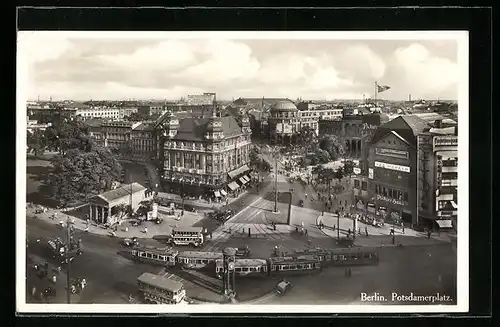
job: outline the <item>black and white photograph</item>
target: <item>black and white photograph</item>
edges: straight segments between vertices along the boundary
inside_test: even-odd
[[[18,31],[17,38],[17,184],[16,208],[17,310],[22,312],[211,313],[322,312],[326,313],[417,312],[466,312],[468,308],[469,226],[468,33],[460,31],[342,32],[200,32]]]

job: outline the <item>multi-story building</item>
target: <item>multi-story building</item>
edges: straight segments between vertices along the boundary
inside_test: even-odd
[[[189,194],[197,196],[219,197],[230,192],[237,192],[239,188],[249,180],[246,175],[251,170],[248,166],[251,141],[251,132],[248,117],[243,117],[241,127],[232,116],[220,117],[213,116],[209,118],[186,118],[179,121],[172,112],[159,124],[158,130],[162,135],[158,137],[159,147],[163,149],[160,159],[163,163],[163,182],[165,190],[179,194]]]
[[[124,119],[124,118],[129,116],[133,114],[138,112],[138,108],[136,107],[120,107],[119,110],[119,119]]]
[[[137,123],[132,126],[130,134],[130,145],[131,149],[130,158],[131,160],[145,162],[150,161],[155,159],[157,153],[156,148],[155,129],[153,124],[143,123]]]
[[[60,107],[56,108],[46,105],[40,106],[42,105],[33,105],[31,104],[27,106],[27,116],[29,120],[35,120],[41,123],[54,123],[62,119],[73,119],[77,113],[77,109],[68,109]]]
[[[273,143],[291,143],[295,142],[300,131],[300,121],[301,117],[299,111],[296,106],[292,101],[286,100],[288,101],[278,101],[271,107],[268,121],[270,141]]]
[[[213,105],[216,99],[216,94],[214,93],[204,93],[202,94],[192,95],[188,95],[186,103],[189,106],[198,106],[209,105]]]
[[[137,113],[142,116],[145,117],[156,115],[161,115],[164,111],[164,106],[163,104],[155,103],[151,103],[147,104],[142,104],[137,107]]]
[[[302,102],[296,105],[299,110],[300,124],[299,128],[305,127],[309,127],[315,130],[317,135],[319,134],[319,120],[338,120],[342,118],[343,114],[343,108],[336,107],[331,105],[326,105],[326,104],[315,106],[309,102]]]
[[[110,148],[118,150],[124,146],[130,144],[131,132],[133,123],[124,121],[115,121],[113,122],[103,122],[101,126],[102,127],[102,131],[104,146]]]
[[[449,228],[456,224],[458,205],[457,197],[458,175],[458,142],[457,127],[445,128],[439,128],[439,123],[437,128],[433,128],[428,131],[418,135],[418,168],[417,172],[418,176],[418,187],[417,191],[418,211],[419,220],[424,220],[430,225],[434,224],[441,228]]]
[[[405,222],[413,225],[418,224],[417,203],[417,135],[429,130],[429,125],[417,116],[408,115],[398,117],[380,126],[373,136],[370,142],[368,158],[368,174],[367,193],[365,198],[356,198],[357,202],[362,201],[366,207],[367,213],[378,216],[393,222]]]
[[[318,121],[319,136],[328,135],[336,135],[344,145],[345,154],[346,158],[350,158],[360,160],[365,159],[367,156],[368,143],[371,137],[380,125],[389,121],[389,117],[384,114],[368,114],[364,115],[343,115],[340,120],[322,119]]]
[[[103,128],[102,126],[104,122],[102,119],[88,119],[84,121],[84,125],[88,126],[89,134],[90,138],[97,144],[101,146],[104,146],[104,139]]]
[[[102,118],[114,120],[119,120],[120,118],[120,109],[118,108],[102,107],[91,107],[93,108],[77,109],[76,114],[76,115],[82,117],[83,119],[96,118]]]

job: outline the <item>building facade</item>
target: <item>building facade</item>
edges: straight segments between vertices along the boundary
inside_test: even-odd
[[[119,119],[124,119],[124,118],[129,116],[133,114],[138,112],[138,108],[136,107],[120,107],[119,110]]]
[[[159,148],[163,149],[160,159],[163,163],[162,175],[165,190],[179,194],[190,194],[194,196],[200,196],[205,195],[210,197],[235,191],[241,186],[237,182],[240,177],[249,171],[249,154],[251,143],[251,132],[248,117],[243,117],[241,127],[232,116],[218,117],[214,115],[210,118],[186,118],[179,121],[171,112],[168,117],[162,121],[159,127],[161,134],[159,138]]]
[[[404,222],[410,225],[415,225],[419,223],[417,209],[417,135],[428,130],[429,126],[426,122],[414,116],[399,116],[378,128],[370,142],[368,157],[368,170],[367,199],[365,205],[367,211],[378,218],[382,218],[389,222],[398,223]],[[356,199],[356,203],[363,199]]]
[[[458,205],[457,195],[458,177],[458,137],[456,128],[433,128],[429,132],[421,133],[418,138],[418,217],[432,227],[449,228],[455,226],[456,229]]]
[[[96,118],[101,118],[115,120],[119,120],[120,118],[120,109],[116,108],[102,107],[92,107],[94,108],[77,109],[76,114],[78,116],[82,117],[83,119]]]
[[[139,208],[140,202],[149,200],[153,198],[153,192],[138,183],[135,182],[131,184],[127,184],[113,190],[108,191],[90,198],[89,201],[89,219],[98,223],[99,224],[111,224],[119,223],[120,216],[124,216],[119,212],[117,212],[116,207],[122,205],[131,206],[132,210],[135,211]]]
[[[161,115],[164,111],[164,105],[162,104],[142,104],[137,107],[137,113],[142,116],[145,117],[156,115]]]
[[[120,121],[113,122],[103,122],[101,126],[102,127],[102,131],[104,146],[109,148],[118,149],[122,148],[125,145],[130,143],[132,126],[132,122]]]
[[[300,121],[301,117],[298,109],[292,101],[278,101],[271,107],[268,119],[269,133],[271,143],[277,144],[282,143],[291,143],[295,142],[300,131]]]
[[[156,159],[157,152],[156,148],[155,129],[153,124],[140,123],[138,124],[134,124],[131,130],[130,135],[130,142],[131,150],[130,159],[134,161],[147,162],[151,161]]]

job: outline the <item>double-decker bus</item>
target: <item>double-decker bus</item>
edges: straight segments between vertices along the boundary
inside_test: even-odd
[[[161,304],[179,304],[184,300],[186,293],[183,285],[181,282],[169,279],[162,276],[149,273],[144,273],[137,279],[139,290],[142,292],[144,303]]]
[[[263,259],[236,259],[234,262],[234,268],[236,276],[247,277],[268,276],[268,262]],[[219,258],[216,262],[216,274],[219,279],[222,279],[223,275],[223,260]]]
[[[197,247],[204,243],[203,227],[185,227],[181,229],[172,229],[172,236],[170,242],[176,245],[188,245],[192,246]]]
[[[143,262],[156,264],[160,265],[171,266],[175,266],[176,262],[176,258],[178,251],[171,248],[160,248],[145,246],[135,246],[130,252],[135,260]]]

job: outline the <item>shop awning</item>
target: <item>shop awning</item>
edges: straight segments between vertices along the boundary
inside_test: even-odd
[[[237,189],[238,189],[239,185],[235,182],[232,182],[228,184],[228,187],[233,191]]]
[[[250,179],[248,175],[244,175],[243,177],[248,183],[250,180]]]
[[[243,185],[247,183],[246,179],[242,177],[240,177],[239,180],[242,184]]]
[[[356,205],[358,209],[363,210],[365,208],[363,203],[360,199],[360,201],[358,201]]]
[[[450,201],[452,206],[454,209],[458,209],[458,206],[455,201]]]
[[[458,152],[456,151],[437,151],[436,154],[441,156],[443,158],[441,159],[447,160],[453,158],[457,158],[458,156]]]
[[[215,198],[216,197],[220,197],[221,195],[219,191],[214,191]]]
[[[247,166],[249,165],[244,165],[228,173],[228,176],[232,179],[237,176],[246,172],[250,170],[251,169]]]
[[[452,221],[453,220],[436,220],[437,225],[438,223],[439,228],[453,228]]]
[[[222,196],[226,196],[227,194],[227,192],[226,191],[222,189],[221,191],[220,189],[220,192]]]

